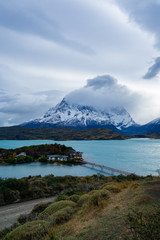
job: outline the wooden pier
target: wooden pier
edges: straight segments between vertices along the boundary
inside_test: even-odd
[[[101,171],[105,171],[106,170],[110,172],[114,175],[114,173],[118,173],[124,175],[128,175],[132,174],[129,172],[117,169],[108,167],[103,165],[93,163],[85,161],[82,162],[85,164],[93,166],[91,167],[96,167],[100,168]]]

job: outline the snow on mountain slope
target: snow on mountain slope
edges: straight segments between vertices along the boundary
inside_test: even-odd
[[[128,112],[123,108],[112,108],[107,111],[107,112],[99,110],[97,110],[94,108],[90,106],[83,106],[75,104],[69,104],[64,98],[57,106],[50,109],[46,112],[44,116],[38,119],[36,119],[27,123],[22,124],[23,126],[32,127],[43,127],[47,126],[54,127],[65,127],[76,128],[107,127],[112,126],[112,129],[116,129],[120,130],[135,125],[135,123],[132,119]]]
[[[157,118],[153,120],[146,124],[149,125],[155,125],[153,124],[157,125],[160,125],[160,118]]]

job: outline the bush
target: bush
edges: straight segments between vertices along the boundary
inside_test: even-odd
[[[39,160],[37,161],[43,162],[47,162],[47,157],[43,155],[37,159]]]
[[[160,226],[159,228],[160,220],[160,209],[159,207],[157,208],[156,206],[156,208],[151,211],[153,212],[143,212],[133,211],[127,215],[127,222],[129,225],[130,230],[132,239],[139,240],[151,240],[151,239],[155,240],[159,240],[160,238]]]
[[[4,238],[7,234],[7,233],[11,232],[11,231],[19,226],[19,224],[15,223],[9,227],[3,228],[5,229],[0,230],[0,239],[4,239]]]
[[[80,196],[76,194],[73,194],[73,195],[67,198],[67,199],[77,203],[79,200]]]
[[[22,214],[18,217],[17,221],[21,224],[23,224],[27,222],[27,219],[28,215],[26,214]]]
[[[137,175],[133,174],[131,174],[126,176],[122,175],[119,175],[114,177],[114,179],[118,182],[122,182],[127,180],[128,181],[133,181],[142,179],[144,178]]]
[[[147,195],[143,195],[138,199],[137,204],[140,205],[145,204],[149,204],[153,202],[153,198],[151,196]]]
[[[93,191],[93,195],[92,193],[89,199],[89,205],[92,206],[100,206],[102,205],[104,200],[108,200],[110,197],[109,191],[108,191],[104,189],[100,190],[97,190]]]
[[[11,232],[6,235],[5,240],[36,240],[43,240],[46,234],[47,234],[48,224],[46,221],[31,221],[33,222],[29,222],[23,225],[18,227]]]
[[[67,195],[63,193],[64,194],[60,194],[56,199],[57,203],[58,201],[67,200],[68,198],[68,196]]]
[[[47,218],[47,217],[52,215],[58,211],[64,208],[69,207],[73,208],[77,205],[73,202],[68,200],[66,200],[62,201],[56,202],[52,204],[48,207],[41,213],[40,212],[39,218],[42,219]]]
[[[28,179],[21,179],[10,178],[6,179],[0,179],[0,186],[1,200],[2,204],[10,203],[24,198],[30,196],[29,183],[27,180]]]
[[[37,213],[38,214],[44,211],[48,206],[52,204],[51,202],[41,202],[37,204],[36,204],[32,210],[32,213]]]
[[[64,208],[57,211],[56,213],[52,214],[52,219],[54,224],[60,224],[64,222],[69,220],[75,211],[76,210],[72,207],[71,207],[68,206]]]
[[[90,196],[89,194],[84,194],[81,196],[80,197],[77,203],[78,203],[78,206],[81,206],[85,204],[89,204],[88,203]]]
[[[102,189],[105,189],[109,191],[110,192],[115,193],[119,193],[121,190],[119,187],[113,184],[106,184],[102,186]]]
[[[131,184],[131,188],[136,189],[141,185],[137,182],[132,182]]]
[[[99,190],[94,190],[90,192],[87,194],[82,195],[79,199],[78,204],[80,206],[84,205],[93,206],[102,206],[104,201],[109,199],[110,197],[110,193],[106,189],[103,189]]]

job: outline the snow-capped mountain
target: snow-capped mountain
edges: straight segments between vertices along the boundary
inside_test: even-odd
[[[158,119],[155,119],[148,123],[140,127],[140,133],[144,133],[144,134],[148,133],[146,134],[160,132],[160,118],[156,118]]]
[[[100,127],[109,128],[115,130],[122,130],[129,127],[137,125],[135,123],[128,112],[123,108],[112,108],[107,111],[98,110],[93,107],[89,106],[83,106],[76,104],[71,104],[67,102],[65,98],[59,103],[59,104],[54,107],[49,109],[42,117],[23,124],[20,126],[33,127],[31,128],[42,127],[64,127],[80,129],[91,128],[95,128]]]
[[[142,135],[156,133],[160,133],[160,118],[158,118],[156,119],[151,121],[146,124],[142,125],[134,125],[127,128],[124,128],[122,131],[123,134],[132,135]]]

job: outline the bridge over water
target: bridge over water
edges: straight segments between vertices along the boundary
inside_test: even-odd
[[[118,173],[124,175],[128,175],[132,174],[129,172],[117,169],[108,167],[103,165],[98,164],[86,161],[83,161],[84,164],[91,165],[92,167],[96,167],[100,168],[101,171],[103,171],[107,170],[108,173],[108,171],[111,172],[112,175],[114,175],[114,173]]]

